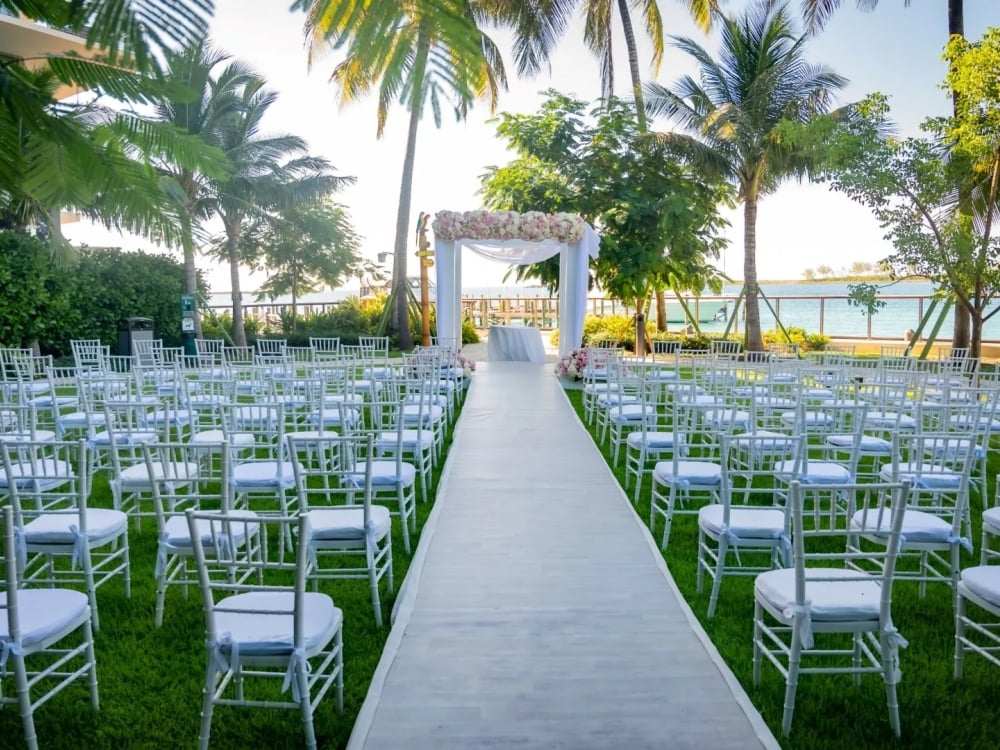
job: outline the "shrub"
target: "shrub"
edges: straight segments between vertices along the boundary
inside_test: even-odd
[[[801,352],[812,351],[822,351],[826,349],[829,343],[829,337],[823,334],[808,334],[803,328],[794,326],[786,326],[787,335],[780,329],[767,331],[761,334],[765,345],[774,343],[781,344],[788,343],[797,344]]]

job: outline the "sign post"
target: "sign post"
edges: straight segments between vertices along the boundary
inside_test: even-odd
[[[195,317],[197,314],[197,306],[195,294],[182,294],[180,300],[182,343],[185,356],[193,358],[197,356],[197,349],[195,339]]]

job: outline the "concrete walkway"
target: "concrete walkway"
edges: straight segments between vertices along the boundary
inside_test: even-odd
[[[389,640],[351,738],[348,748],[444,750],[448,748],[622,748],[693,748],[704,749],[778,747],[766,726],[681,599],[655,546],[572,409],[549,365],[482,363],[463,410],[436,501],[399,600]]]

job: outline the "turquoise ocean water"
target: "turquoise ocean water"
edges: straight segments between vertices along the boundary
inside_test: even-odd
[[[907,329],[917,329],[922,311],[926,311],[933,288],[929,282],[907,281],[888,285],[880,291],[880,299],[886,302],[886,306],[869,320],[865,313],[849,304],[847,298],[847,282],[795,282],[761,283],[761,289],[774,306],[783,324],[801,327],[810,332],[823,331],[826,335],[902,339]],[[478,287],[463,287],[463,297],[515,298],[548,297],[548,291],[540,287],[526,286]],[[347,288],[300,296],[299,304],[305,306],[336,302],[358,293],[357,289]],[[742,288],[739,284],[726,286],[719,297],[705,295],[699,305],[708,305],[713,312],[724,305],[731,312],[733,301]],[[987,322],[984,328],[984,340],[1000,340],[1000,314],[995,319]],[[244,295],[245,305],[262,304],[277,305],[290,304],[290,296],[257,302],[251,292]],[[775,328],[775,316],[763,301],[761,307],[762,326],[765,330]],[[228,293],[210,295],[210,305],[227,308],[231,303]],[[700,325],[704,331],[721,332],[726,326],[722,320]],[[623,306],[606,303],[605,313],[630,313]],[[953,323],[950,312],[941,327],[942,335],[950,335]]]

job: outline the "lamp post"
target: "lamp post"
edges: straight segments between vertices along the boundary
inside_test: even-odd
[[[427,347],[431,344],[430,323],[430,309],[428,269],[434,265],[433,257],[434,253],[427,238],[427,227],[430,217],[428,213],[420,212],[417,224],[417,241],[418,249],[416,254],[419,259],[420,271],[420,295],[422,344]]]

